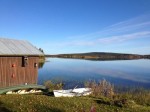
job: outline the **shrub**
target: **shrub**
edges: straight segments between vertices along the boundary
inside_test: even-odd
[[[102,96],[109,97],[110,98],[114,96],[114,86],[109,82],[104,79],[105,80],[99,81],[99,83],[94,82],[96,81],[91,82],[87,82],[86,81],[85,86],[91,88],[93,92],[92,93],[93,96],[97,97]]]
[[[49,80],[45,82],[44,83],[44,84],[46,88],[49,92],[53,92],[51,91],[61,89],[63,88],[63,83],[53,83],[53,82]]]

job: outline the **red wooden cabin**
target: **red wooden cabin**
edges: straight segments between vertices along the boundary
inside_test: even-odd
[[[35,84],[37,83],[38,67],[39,60],[39,56],[43,56],[44,54],[41,52],[34,46],[27,41],[21,40],[8,39],[4,38],[0,38],[0,88],[5,87],[17,85],[28,84]]]

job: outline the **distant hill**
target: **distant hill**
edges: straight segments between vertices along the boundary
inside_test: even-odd
[[[144,55],[144,58],[150,59],[150,55]]]
[[[91,52],[87,53],[82,53],[66,54],[50,55],[46,55],[46,57],[53,57],[64,58],[68,58],[81,59],[96,60],[128,60],[137,59],[146,58],[150,57],[150,55],[147,55],[143,56],[145,55],[131,54],[116,53],[102,52]]]

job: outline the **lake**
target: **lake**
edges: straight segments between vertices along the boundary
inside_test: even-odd
[[[45,81],[50,80],[57,81],[61,81],[65,84],[64,88],[72,88],[78,85],[78,87],[83,87],[85,81],[97,81],[105,79],[113,84],[117,86],[130,87],[142,87],[150,89],[150,60],[146,59],[134,60],[125,60],[105,61],[95,61],[76,59],[72,59],[52,58],[46,58],[47,62],[45,62],[42,68],[39,68],[38,79],[38,84],[43,84],[44,82]]]

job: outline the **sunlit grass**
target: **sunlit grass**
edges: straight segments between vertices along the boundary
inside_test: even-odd
[[[120,104],[124,102],[121,101],[126,97],[120,96],[115,96],[117,97],[113,100],[105,97],[98,98],[94,97],[84,97],[62,98],[58,98],[42,95],[1,95],[0,98],[0,112],[4,112],[1,110],[5,110],[7,112],[11,111],[16,112],[89,112],[92,106],[96,109],[97,112],[150,112],[150,106],[143,104],[138,103],[138,100],[135,100],[131,98],[126,100],[125,104]]]

